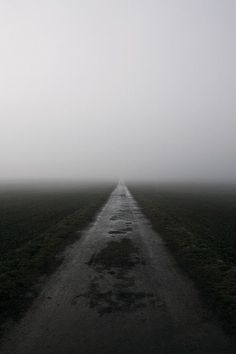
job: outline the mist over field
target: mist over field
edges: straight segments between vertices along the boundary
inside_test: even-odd
[[[119,178],[130,180],[233,182],[236,176],[235,66],[235,43],[236,9],[234,0],[156,0],[119,0],[71,0],[13,1],[2,0],[0,6],[0,41],[1,45],[0,66],[0,180],[30,179],[115,180]]]

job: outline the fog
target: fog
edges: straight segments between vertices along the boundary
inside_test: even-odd
[[[28,178],[33,179],[48,178],[88,180],[97,179],[123,179],[166,181],[234,181],[236,176],[236,122],[235,118],[236,76],[235,70],[236,54],[235,34],[236,26],[236,2],[231,0],[47,0],[0,0],[0,11],[0,179],[5,180]]]

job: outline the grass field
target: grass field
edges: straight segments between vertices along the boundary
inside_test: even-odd
[[[37,293],[35,285],[40,276],[53,270],[63,258],[58,256],[67,244],[79,237],[78,231],[82,230],[94,217],[96,213],[106,201],[114,186],[110,185],[70,186],[52,187],[32,185],[19,188],[18,186],[0,186],[0,309],[1,324],[7,318],[16,318],[28,306]]]
[[[153,226],[162,236],[173,253],[177,261],[182,267],[194,280],[198,286],[206,303],[223,321],[227,330],[234,333],[236,330],[236,188],[231,189],[212,187],[182,186],[130,185],[129,187],[133,195],[142,207],[144,212],[151,221]]]

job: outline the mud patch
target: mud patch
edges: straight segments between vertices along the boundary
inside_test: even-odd
[[[74,299],[72,303],[76,305],[76,298],[82,297],[86,299],[90,308],[96,308],[100,316],[111,313],[118,312],[133,312],[151,305],[151,306],[155,307],[156,299],[155,295],[151,293],[146,293],[141,291],[137,291],[126,289],[121,289],[115,287],[114,289],[106,291],[101,291],[98,283],[91,283],[87,292],[83,294],[79,295]]]
[[[156,297],[151,293],[140,291],[135,287],[135,277],[132,271],[137,265],[145,265],[144,258],[140,256],[138,248],[132,243],[131,239],[126,237],[116,241],[110,241],[102,250],[92,257],[88,263],[88,266],[93,267],[99,274],[99,281],[96,276],[91,282],[89,286],[88,291],[78,296],[86,299],[90,308],[96,308],[100,316],[101,315],[117,312],[131,312],[151,305],[155,307]],[[105,280],[105,289],[103,285],[103,280]]]
[[[109,234],[114,235],[124,234],[125,233],[119,230],[112,230],[108,232]]]
[[[120,211],[110,217],[110,220],[113,221],[127,221],[127,223],[130,219],[129,210],[125,211],[127,210],[123,210],[121,211]]]
[[[131,269],[138,264],[142,262],[138,254],[138,248],[133,245],[132,241],[128,238],[122,238],[124,239],[109,242],[100,252],[92,257],[88,263],[89,266],[93,266],[96,270],[101,271],[107,270],[108,271],[116,269],[122,272],[125,272]]]
[[[107,233],[111,234],[126,234],[127,232],[131,232],[132,230],[132,228],[131,227],[128,227],[124,228],[117,230],[112,230]]]

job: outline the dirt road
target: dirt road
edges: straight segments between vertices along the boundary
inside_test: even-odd
[[[7,336],[2,344],[1,353],[48,354],[145,354],[155,353],[163,354],[215,353],[229,354],[234,352],[227,337],[223,333],[218,324],[204,311],[192,282],[182,274],[169,254],[161,238],[155,233],[125,186],[120,183],[114,191],[92,226],[85,232],[81,239],[68,250],[65,261],[56,273],[49,279],[40,295],[23,319]]]

